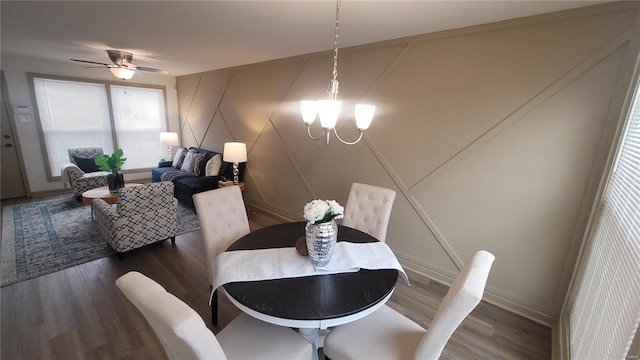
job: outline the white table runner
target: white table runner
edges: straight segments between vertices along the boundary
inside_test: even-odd
[[[387,244],[381,242],[367,243],[352,243],[343,241],[337,243],[334,253],[328,265],[317,269],[312,265],[309,257],[299,255],[294,247],[250,250],[240,250],[224,252],[218,255],[212,265],[213,284],[213,290],[224,284],[234,282],[255,281],[321,275],[339,273],[356,272],[362,269],[395,269],[399,271],[405,282],[409,284],[408,278],[402,267]]]

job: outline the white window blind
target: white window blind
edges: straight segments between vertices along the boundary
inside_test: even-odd
[[[49,173],[52,178],[60,176],[62,165],[69,162],[68,148],[101,146],[105,154],[109,155],[121,147],[127,160],[122,169],[140,169],[154,167],[167,150],[160,143],[160,132],[166,131],[166,123],[164,93],[162,89],[146,87],[113,85],[88,81],[76,81],[34,77],[33,82],[46,155],[49,161]]]
[[[154,89],[112,85],[111,90],[111,97],[113,105],[113,113],[118,147],[126,150],[126,156],[127,160],[122,169],[153,167],[156,166],[162,151],[159,142],[159,133],[165,131],[166,125],[164,102],[164,92],[160,89]]]
[[[592,235],[592,246],[586,257],[584,271],[578,285],[575,302],[570,312],[570,335],[571,357],[575,359],[625,359],[637,330],[640,320],[640,110],[639,91],[637,91],[614,169],[610,177],[602,203],[599,216]]]
[[[108,106],[105,87],[101,84],[81,83],[57,80],[36,78],[34,82],[34,86],[44,138],[45,145],[49,160],[50,171],[53,176],[60,176],[62,163],[69,163],[68,148],[87,146],[88,143],[92,146],[101,146],[105,152],[113,152],[113,146]]]

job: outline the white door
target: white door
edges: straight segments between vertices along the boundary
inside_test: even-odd
[[[1,199],[8,199],[22,197],[26,196],[25,188],[17,154],[12,128],[9,117],[9,105],[7,102],[5,94],[5,83],[4,74],[1,75],[1,95],[0,100],[1,110],[0,108],[1,128],[0,140],[1,148],[1,163],[0,174],[1,186],[0,191]]]

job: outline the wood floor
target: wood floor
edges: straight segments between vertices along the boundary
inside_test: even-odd
[[[197,311],[216,334],[240,312],[221,295],[219,302],[219,326],[211,326],[208,302],[209,289],[201,233],[197,231],[177,237],[175,247],[168,240],[126,253],[125,259],[120,260],[115,256],[101,259],[37,278],[1,288],[1,359],[165,359],[162,348],[143,318],[117,289],[114,283],[119,276],[133,270],[141,272],[154,279]],[[441,355],[443,359],[551,359],[551,329],[486,303],[482,302],[454,334]],[[388,305],[427,328],[439,303],[447,291],[447,287],[408,271],[411,288],[400,281]],[[251,230],[279,222],[266,215],[249,210]],[[16,202],[3,201],[3,205]]]

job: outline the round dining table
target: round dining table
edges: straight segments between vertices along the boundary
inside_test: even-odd
[[[231,302],[244,312],[258,319],[278,325],[297,328],[301,334],[318,348],[322,346],[328,328],[357,320],[371,313],[383,305],[390,297],[394,289],[398,276],[398,270],[391,269],[366,270],[362,269],[356,272],[329,274],[268,280],[226,283],[223,287]],[[226,251],[295,247],[297,239],[304,236],[305,222],[294,222],[274,225],[249,233],[232,244]],[[378,242],[374,237],[355,229],[339,225],[338,240],[357,243]]]

